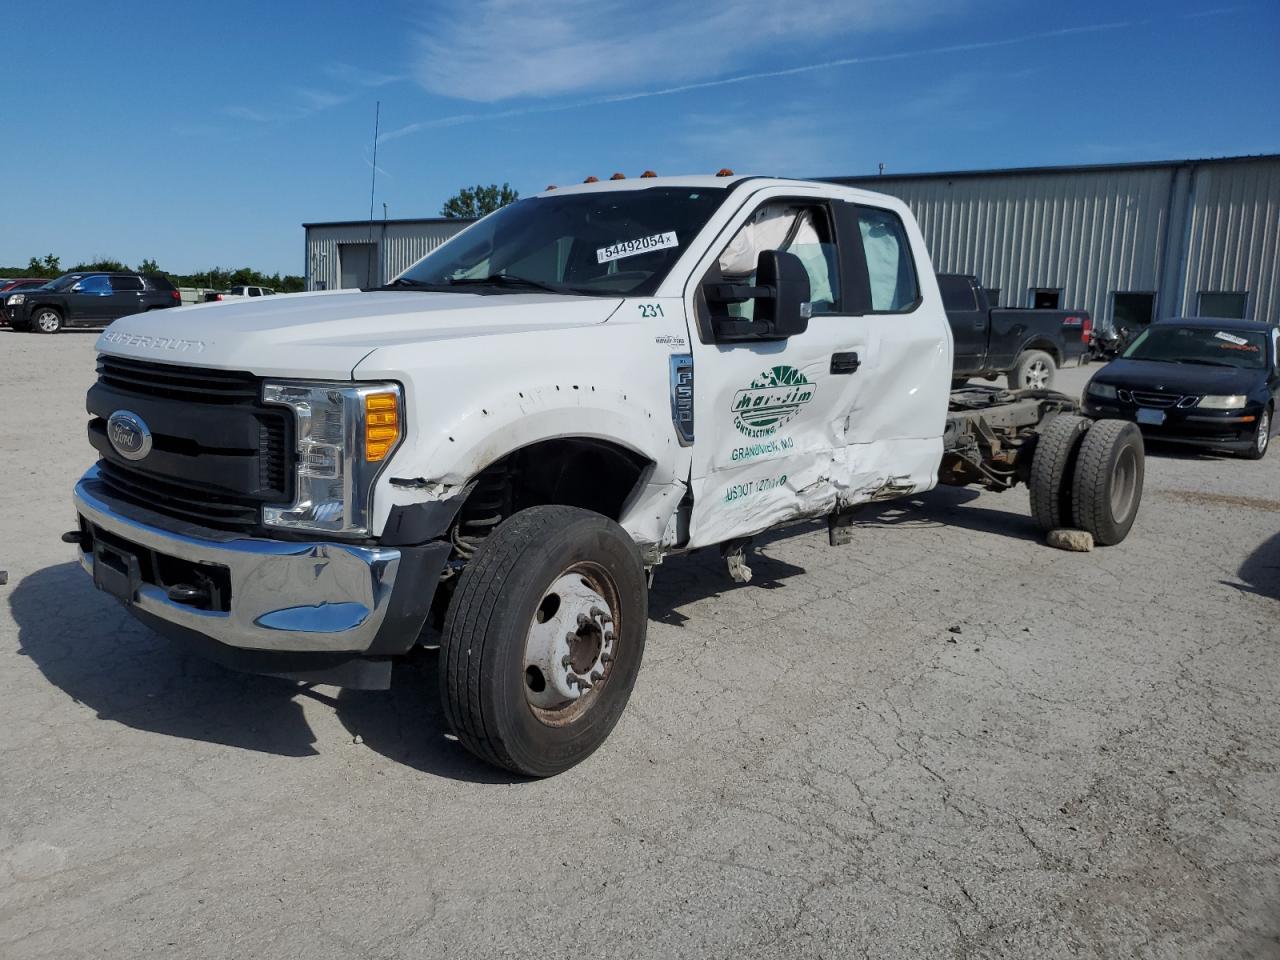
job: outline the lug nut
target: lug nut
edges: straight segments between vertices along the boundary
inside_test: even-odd
[[[589,622],[589,618],[585,614],[579,613],[577,616],[577,623],[580,628],[585,625]]]

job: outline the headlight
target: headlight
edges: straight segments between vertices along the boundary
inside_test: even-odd
[[[11,306],[22,305],[25,301],[25,294],[19,293],[8,296],[7,304]]]
[[[1117,395],[1117,389],[1111,385],[1091,381],[1086,388],[1086,393],[1092,396],[1103,399],[1116,399]]]
[[[1199,408],[1229,410],[1243,408],[1247,402],[1246,395],[1209,395],[1201,398],[1198,404]]]
[[[263,524],[270,526],[324,531],[350,535],[368,535],[373,482],[403,436],[401,387],[393,383],[349,384],[311,382],[267,383],[263,387],[263,402],[288,406],[294,414],[298,456],[294,503],[264,507]]]

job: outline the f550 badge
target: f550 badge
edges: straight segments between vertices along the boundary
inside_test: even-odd
[[[756,438],[772,435],[778,428],[796,416],[803,405],[809,402],[816,392],[816,386],[793,366],[776,366],[764,372],[752,382],[750,386],[735,393],[732,406],[735,427],[747,437]]]

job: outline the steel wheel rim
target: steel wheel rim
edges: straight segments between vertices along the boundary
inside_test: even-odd
[[[1137,454],[1131,446],[1126,446],[1121,452],[1113,468],[1111,491],[1111,510],[1113,518],[1117,523],[1123,523],[1128,517],[1134,502],[1137,485]]]
[[[1260,454],[1265,452],[1269,443],[1270,421],[1270,415],[1268,411],[1264,410],[1259,421],[1258,433],[1255,441],[1257,450]]]
[[[618,654],[621,629],[620,593],[611,575],[598,564],[585,561],[569,566],[550,581],[543,591],[526,633],[521,680],[527,705],[535,718],[549,726],[567,726],[585,715],[600,698],[612,675]]]
[[[1028,366],[1026,378],[1027,386],[1033,389],[1044,389],[1047,384],[1049,375],[1047,365],[1042,361],[1037,360]]]
[[[51,311],[43,311],[38,314],[36,321],[39,328],[45,332],[52,332],[57,330],[59,325],[59,320],[56,314]]]

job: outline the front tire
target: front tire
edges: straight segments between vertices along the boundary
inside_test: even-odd
[[[560,773],[585,759],[604,742],[624,710],[639,670],[647,629],[647,590],[644,568],[632,539],[619,525],[602,515],[570,506],[537,506],[514,514],[489,535],[461,576],[446,616],[441,651],[440,688],[444,714],[460,743],[482,760],[526,776],[544,777]]]
[[[1271,408],[1267,406],[1259,417],[1258,426],[1253,443],[1243,456],[1251,460],[1261,460],[1265,456],[1269,446],[1273,421]]]
[[[1038,350],[1027,350],[1019,356],[1013,369],[1008,374],[1009,389],[1014,390],[1032,389],[1037,390],[1051,390],[1056,377],[1057,366],[1053,356],[1046,352]]]
[[[32,324],[35,330],[43,334],[56,334],[62,330],[64,323],[62,315],[55,309],[48,307],[39,307],[32,315]]]

